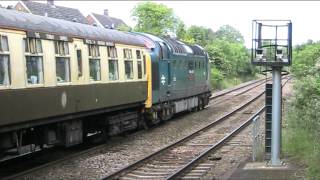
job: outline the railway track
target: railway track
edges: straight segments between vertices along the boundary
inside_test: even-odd
[[[265,83],[267,81],[271,79],[270,77],[268,78],[261,79],[255,80],[254,80],[244,83],[241,85],[234,88],[229,89],[220,91],[216,93],[212,93],[214,94],[210,97],[210,100],[218,98],[227,94],[231,94],[229,93],[237,91],[243,89],[245,90],[241,92],[246,92],[260,85]]]
[[[61,156],[63,158],[57,158],[57,160],[50,160],[49,162],[45,163],[41,163],[41,165],[38,165],[34,168],[27,168],[26,170],[22,170],[18,172],[20,173],[15,173],[12,175],[3,177],[2,175],[1,178],[8,179],[13,179],[17,178],[22,177],[27,174],[31,174],[47,167],[48,167],[67,161],[73,159],[71,158],[79,157],[87,153],[104,148],[104,145],[100,145],[95,147],[83,150],[80,152],[69,153],[69,155]],[[262,84],[261,81],[265,81],[265,79],[261,80],[259,80],[248,83],[244,85],[240,86],[241,88],[238,87],[227,91],[228,93],[237,91],[239,91],[242,87],[242,89],[246,88],[245,91],[246,92]],[[221,97],[224,95],[219,95],[213,98],[214,99],[217,97]],[[238,92],[242,94],[245,92],[243,91]],[[228,94],[226,93],[222,93],[225,95]],[[262,95],[261,93],[260,96]]]
[[[263,85],[269,81],[270,81],[270,78],[265,78],[267,79],[258,80],[251,83],[244,85],[246,86],[241,86],[241,88],[238,87],[227,91],[228,93],[219,94],[218,96],[214,96],[210,97],[210,104],[208,105],[214,105],[216,106],[230,100],[234,100],[235,98],[240,97],[241,99],[241,95],[242,95],[258,87]]]
[[[206,157],[211,153],[221,147],[227,141],[238,133],[244,128],[248,126],[252,120],[264,110],[264,107],[260,108],[257,112],[252,115],[252,113],[246,113],[242,110],[253,111],[248,108],[250,105],[264,94],[264,91],[259,94],[248,101],[242,104],[232,111],[205,127],[174,143],[164,148],[159,150],[140,160],[103,178],[104,179],[175,179],[185,177],[186,179],[193,178],[200,178],[207,171],[213,167],[213,164],[207,163],[203,163],[195,169],[192,168],[202,159]],[[238,117],[234,117],[234,114],[242,114]],[[191,176],[186,172],[192,170]],[[290,80],[288,77],[286,81]],[[256,110],[256,107],[252,108]]]

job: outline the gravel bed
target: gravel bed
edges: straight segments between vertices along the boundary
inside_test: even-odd
[[[248,99],[249,95],[246,93],[234,99],[237,101],[228,101],[223,104],[219,104],[218,106],[210,106],[206,109],[202,111],[194,113],[189,113],[175,117],[174,119],[148,130],[139,131],[126,136],[127,137],[120,137],[112,138],[106,145],[104,149],[96,151],[57,165],[48,167],[30,175],[26,175],[23,179],[99,179],[104,176],[143,157],[182,138],[211,122],[227,112],[230,112],[232,107],[238,106]],[[261,93],[262,88],[259,88]]]
[[[214,161],[214,167],[206,175],[203,179],[229,179],[233,172],[239,167],[241,163],[251,159],[252,153],[252,125],[250,125],[236,136],[228,142],[229,145],[223,147],[217,151],[214,155],[216,157],[222,157],[221,161]],[[283,96],[284,102],[288,97],[292,95],[292,80],[290,80],[283,89]],[[262,142],[264,148],[264,138],[265,118],[263,113],[260,118],[261,122],[260,123],[260,131]],[[263,105],[264,101],[263,103],[260,105]]]

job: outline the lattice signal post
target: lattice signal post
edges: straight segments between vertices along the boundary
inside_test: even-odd
[[[281,103],[281,76],[282,66],[291,66],[292,54],[292,24],[291,20],[253,20],[252,25],[252,56],[251,61],[253,65],[262,66],[267,66],[272,67],[272,77],[273,81],[272,90],[272,111],[271,144],[271,166],[281,166],[280,155],[281,129],[281,112],[282,108]]]

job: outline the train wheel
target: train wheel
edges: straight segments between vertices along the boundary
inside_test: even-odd
[[[198,112],[199,111],[203,109],[203,103],[204,105],[203,100],[202,98],[199,98],[199,103],[197,107]]]
[[[161,115],[160,117],[162,121],[166,121],[172,118],[173,114],[173,108],[170,106],[164,106],[164,107],[161,111]]]
[[[200,108],[205,109],[205,106],[208,104],[205,103],[205,99],[202,99],[202,107]]]
[[[143,115],[141,115],[138,121],[138,128],[144,129],[148,129],[148,124],[147,126],[146,117],[145,119]]]
[[[160,119],[158,115],[159,113],[157,111],[153,110],[154,111],[149,112],[147,116],[146,121],[148,126],[151,127],[159,123],[160,121]]]

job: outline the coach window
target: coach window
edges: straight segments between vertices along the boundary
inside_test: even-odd
[[[89,60],[90,76],[90,80],[93,81],[100,81],[101,79],[101,75],[100,60],[100,56],[99,47],[98,45],[90,44],[88,45],[89,49]]]
[[[55,45],[56,61],[56,78],[58,83],[70,82],[70,64],[69,49],[68,42],[62,41],[55,41]]]
[[[141,51],[140,50],[136,50],[136,57],[137,59],[141,59]]]
[[[125,75],[126,79],[133,79],[133,65],[132,54],[132,50],[130,49],[123,49],[124,55],[125,71]]]
[[[32,38],[26,38],[25,37],[24,42],[26,62],[27,84],[43,84],[43,56],[41,40],[40,39]]]
[[[142,79],[142,62],[141,51],[140,50],[136,50],[137,63],[138,75],[138,79]]]
[[[4,36],[0,35],[0,86],[8,86],[10,83],[10,69],[9,52],[8,40],[7,36]]]
[[[145,76],[146,72],[146,55],[143,55],[143,68],[144,72],[143,70]]]
[[[80,49],[78,49],[77,51],[76,49],[77,57],[78,71],[78,77],[81,77],[83,75],[82,60],[82,53]]]
[[[119,79],[118,68],[118,60],[117,51],[116,47],[112,46],[108,46],[107,48],[108,52],[108,58],[109,74],[109,80],[117,80]]]
[[[141,61],[137,61],[138,71],[138,79],[142,79],[142,62]]]

